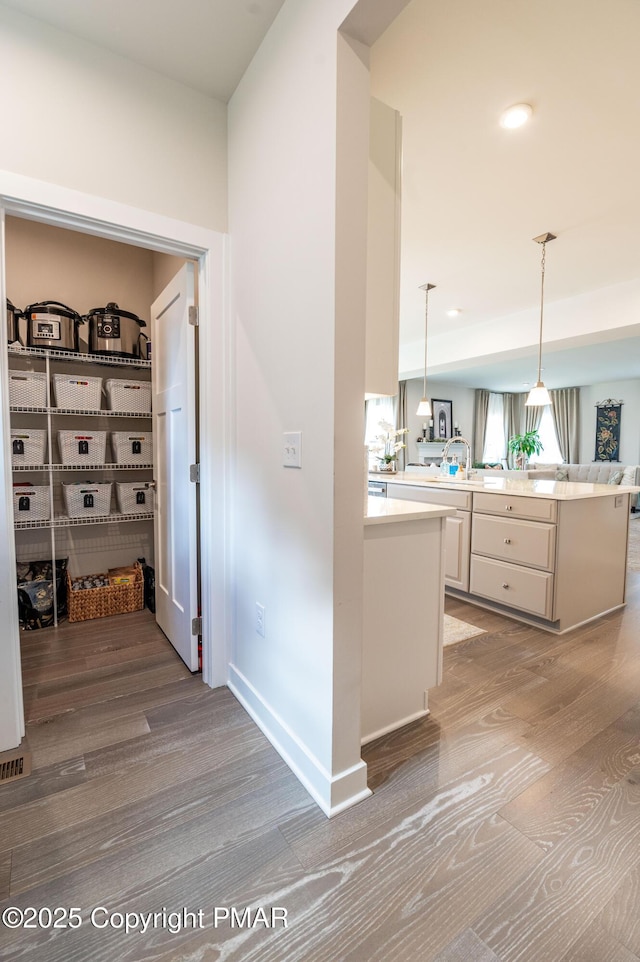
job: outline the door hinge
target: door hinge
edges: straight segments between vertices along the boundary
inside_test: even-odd
[[[192,619],[192,635],[202,635],[202,616],[197,617]]]
[[[199,314],[198,307],[193,305],[189,307],[188,313],[189,319],[189,324],[195,327],[199,326]]]
[[[190,481],[193,483],[200,483],[200,463],[190,464]]]

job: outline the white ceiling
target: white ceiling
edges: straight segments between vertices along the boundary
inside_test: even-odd
[[[284,0],[180,0],[89,0],[3,0],[2,5],[43,21],[52,26],[109,50],[224,102],[228,101]]]
[[[539,297],[539,246],[530,239],[548,230],[559,236],[547,250],[547,302],[640,277],[640,137],[636,129],[640,110],[640,1],[628,0],[413,0],[372,49],[372,92],[403,114],[404,152],[401,308],[401,340],[414,351],[415,360],[405,368],[422,369],[424,302],[419,286],[427,280],[438,285],[430,299],[430,335],[453,330],[464,340],[465,328],[536,307]],[[0,0],[4,5],[126,57],[222,101],[228,100],[284,0],[86,0]],[[640,359],[635,339],[544,353],[545,379],[550,387],[640,376]],[[535,376],[535,329],[531,349],[523,355],[440,372],[444,380],[517,391]],[[507,132],[497,125],[502,109],[521,100],[533,104],[534,117],[526,128]],[[454,321],[445,312],[451,306],[463,309]]]
[[[405,367],[421,370],[424,330],[424,295],[418,287],[428,281],[437,285],[429,300],[429,337],[448,330],[465,337],[465,329],[538,306],[540,295],[540,248],[531,238],[551,230],[558,238],[547,246],[546,302],[629,280],[640,276],[640,139],[638,128],[640,101],[640,2],[632,0],[484,0],[413,0],[372,50],[372,93],[403,114],[403,160],[401,342],[413,342],[415,362]],[[623,369],[627,376],[640,377],[640,355],[634,339],[544,356],[547,386],[556,387],[617,378]],[[441,374],[443,379],[506,390],[535,379],[536,359]],[[527,127],[508,132],[497,124],[502,110],[518,101],[532,104],[535,113]],[[456,320],[445,316],[448,308],[463,309]],[[535,325],[530,340],[538,339]]]

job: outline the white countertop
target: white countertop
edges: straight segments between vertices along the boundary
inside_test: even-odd
[[[390,523],[414,520],[421,520],[444,517],[455,514],[454,508],[392,498],[376,497],[368,497],[368,503],[367,514],[364,520],[364,525]]]
[[[459,489],[469,491],[492,492],[559,500],[572,500],[599,497],[609,497],[619,494],[631,494],[640,491],[639,487],[589,483],[585,482],[565,482],[542,479],[538,480],[493,476],[461,481],[447,479],[441,480],[437,477],[431,478],[423,473],[399,472],[395,474],[384,472],[372,472],[369,476],[371,480],[382,481],[395,485],[413,485],[421,487]]]

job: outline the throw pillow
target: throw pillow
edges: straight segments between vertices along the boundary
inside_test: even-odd
[[[569,475],[568,468],[559,468],[556,473],[555,479],[558,481],[569,481]]]
[[[623,475],[623,471],[617,471],[613,474],[612,474],[607,483],[610,485],[620,485]]]
[[[632,486],[635,485],[636,469],[636,465],[632,465],[624,468],[623,475],[621,483],[623,485],[628,485]]]

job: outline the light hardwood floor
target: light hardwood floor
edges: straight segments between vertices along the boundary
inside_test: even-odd
[[[639,962],[640,942],[640,573],[629,573],[628,608],[560,638],[449,599],[448,613],[486,629],[486,633],[446,649],[444,683],[430,694],[432,716],[366,747],[372,798],[330,821],[326,819],[226,688],[211,692],[185,669],[147,612],[23,635],[25,698],[34,774],[0,788],[0,908],[80,907],[84,919],[79,929],[9,929],[0,922],[0,959],[42,962],[431,962]],[[171,934],[161,923],[144,934],[91,926],[89,915],[99,905],[111,912],[203,911],[202,927]],[[286,908],[288,928],[212,926],[213,906]]]

